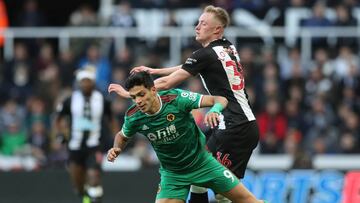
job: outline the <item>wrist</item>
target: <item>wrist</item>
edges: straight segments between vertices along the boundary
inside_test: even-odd
[[[220,114],[221,112],[224,108],[222,104],[220,103],[215,103],[211,108],[209,111],[210,112],[212,112]]]

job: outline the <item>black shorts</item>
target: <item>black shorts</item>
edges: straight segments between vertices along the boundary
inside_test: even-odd
[[[100,169],[101,167],[101,161],[97,156],[98,153],[101,153],[100,149],[97,147],[93,148],[88,148],[77,150],[69,150],[69,163],[74,163],[82,166],[88,169],[90,168],[93,169]]]
[[[250,121],[235,127],[229,128],[222,130],[217,129],[213,131],[207,142],[207,146],[209,150],[218,161],[228,168],[240,179],[244,177],[245,172],[248,162],[253,151],[256,147],[258,143],[259,139],[259,132],[258,127],[256,121]]]

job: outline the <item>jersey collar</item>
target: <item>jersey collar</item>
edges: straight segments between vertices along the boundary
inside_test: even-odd
[[[163,104],[162,99],[161,99],[159,94],[157,94],[158,100],[159,98],[160,106],[160,107],[158,111],[153,114],[144,113],[149,116],[154,116],[158,114],[159,114],[160,110],[161,111]]]
[[[214,45],[220,42],[228,41],[227,40],[227,39],[223,37],[223,38],[216,39],[210,42],[208,46],[210,45]]]

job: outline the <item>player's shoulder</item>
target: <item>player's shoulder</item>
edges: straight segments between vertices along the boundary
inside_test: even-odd
[[[130,106],[126,112],[125,115],[127,118],[134,117],[136,116],[136,114],[141,112],[139,108],[134,104]]]
[[[233,45],[230,41],[225,38],[221,38],[223,39],[219,39],[212,42],[206,47],[210,48],[218,46],[229,46]]]
[[[168,90],[162,91],[159,92],[159,96],[163,103],[169,103],[176,100],[180,94],[180,93],[179,89],[172,89]]]
[[[199,49],[195,51],[194,51],[192,55],[197,58],[203,58],[208,56],[210,52],[211,53],[212,52],[212,48],[210,46],[206,46],[208,47],[204,47]]]

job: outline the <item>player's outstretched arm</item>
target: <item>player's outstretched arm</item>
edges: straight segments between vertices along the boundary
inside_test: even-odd
[[[121,131],[117,133],[115,137],[113,146],[112,148],[108,150],[107,156],[107,160],[111,162],[113,162],[119,155],[125,147],[129,139],[125,137]]]
[[[164,76],[159,78],[154,81],[156,89],[159,90],[166,90],[174,87],[192,76],[190,73],[180,68],[181,69],[179,69],[167,76]]]
[[[134,67],[131,71],[131,73],[133,73],[145,71],[152,75],[162,75],[164,76],[169,75],[174,72],[181,68],[182,65],[179,65],[177,66],[165,68],[156,69],[145,66],[140,66]]]
[[[204,119],[204,123],[208,126],[210,125],[211,128],[213,128],[218,125],[219,121],[220,121],[219,116],[221,112],[227,105],[228,104],[228,100],[224,97],[220,96],[216,96],[204,95],[201,102],[200,107],[211,107],[211,108],[207,114],[206,114]]]

